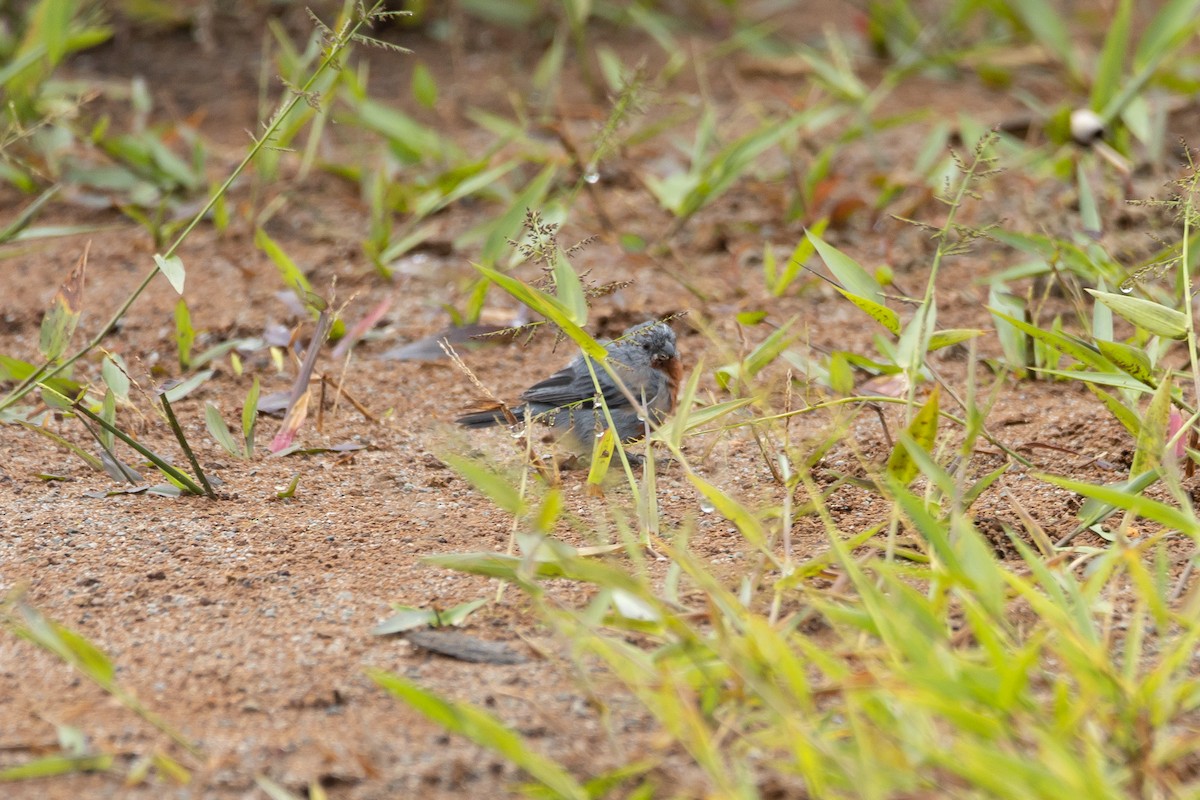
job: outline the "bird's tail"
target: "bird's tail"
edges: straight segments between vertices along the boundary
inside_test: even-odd
[[[466,414],[456,419],[457,424],[471,428],[481,428],[509,424],[509,420],[502,408],[496,407]]]

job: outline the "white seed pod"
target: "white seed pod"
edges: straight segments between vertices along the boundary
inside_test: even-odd
[[[1092,110],[1084,108],[1074,110],[1070,116],[1070,133],[1073,140],[1078,144],[1084,146],[1091,146],[1103,137],[1105,130],[1103,122],[1099,116]]]

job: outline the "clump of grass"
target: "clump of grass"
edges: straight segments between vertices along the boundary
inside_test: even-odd
[[[647,539],[625,538],[625,560],[603,561],[552,538],[559,504],[530,505],[514,487],[475,483],[513,515],[517,552],[455,554],[428,558],[431,564],[498,579],[521,590],[582,664],[604,663],[612,682],[638,699],[669,742],[664,754],[625,762],[609,772],[575,775],[542,756],[484,711],[433,696],[413,682],[379,671],[371,675],[379,684],[445,727],[507,756],[537,783],[528,794],[585,798],[591,786],[622,785],[622,791],[650,796],[661,789],[666,760],[683,756],[715,796],[759,797],[768,786],[816,797],[900,797],[933,793],[983,797],[1184,796],[1200,789],[1191,741],[1198,731],[1193,714],[1200,681],[1188,665],[1200,636],[1200,594],[1185,579],[1169,579],[1167,542],[1180,536],[1200,541],[1200,524],[1165,452],[1170,381],[1163,381],[1139,439],[1139,469],[1165,476],[1175,505],[1143,496],[1144,483],[1105,488],[1047,475],[1041,477],[1125,514],[1107,548],[1051,541],[1026,512],[1027,531],[1003,531],[1019,559],[1005,564],[972,519],[970,507],[1011,465],[978,476],[972,459],[989,410],[970,370],[958,420],[939,408],[944,380],[921,402],[909,391],[906,420],[884,465],[859,457],[867,488],[885,505],[879,523],[848,529],[837,519],[805,455],[771,444],[762,449],[779,481],[777,505],[752,506],[706,479],[684,447],[690,431],[708,425],[710,409],[696,406],[697,374],[687,383],[677,415],[655,434],[706,505],[731,522],[759,563],[732,586],[689,549],[693,525],[656,520]],[[928,374],[927,356],[935,336],[937,266],[981,235],[954,219],[974,180],[991,168],[981,148],[960,165],[962,182],[949,197],[951,214],[934,232],[933,274],[910,322],[902,327],[868,272],[818,238],[813,240],[849,298],[900,340],[893,365],[915,385]],[[569,330],[577,321],[536,289],[502,282],[513,295]],[[827,548],[800,554],[789,544],[792,524],[814,515]],[[562,604],[545,584],[550,578],[588,585],[594,599],[583,608]],[[629,499],[643,515],[659,488],[653,477],[636,486]],[[758,371],[739,364],[727,386],[752,393]],[[768,426],[782,415],[755,405],[749,423]],[[645,559],[646,544],[666,563]],[[1140,516],[1148,526],[1136,532],[1130,524]]]

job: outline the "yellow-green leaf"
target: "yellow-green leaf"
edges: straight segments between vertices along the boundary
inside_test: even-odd
[[[1178,340],[1186,339],[1188,328],[1187,316],[1183,313],[1153,301],[1119,294],[1087,289],[1090,294],[1103,304],[1128,321],[1152,334]]]
[[[1032,473],[1033,478],[1040,479],[1119,509],[1130,511],[1137,515],[1183,533],[1194,539],[1200,538],[1200,523],[1192,509],[1180,509],[1152,499],[1125,486],[1110,486],[1091,484],[1053,475]],[[1151,477],[1156,473],[1148,473]]]
[[[1153,395],[1139,426],[1135,453],[1132,462],[1130,473],[1135,475],[1157,469],[1161,464],[1166,445],[1169,413],[1171,408],[1171,394],[1173,383],[1169,374],[1161,383]]]
[[[616,440],[614,430],[610,427],[605,429],[602,435],[596,438],[594,443],[591,464],[587,480],[587,491],[590,496],[602,496],[603,492],[601,486],[608,469],[616,447]]]
[[[265,253],[275,265],[285,283],[301,300],[306,302],[309,295],[313,293],[311,285],[307,278],[295,263],[279,245],[267,235],[263,229],[259,228],[255,233],[255,245]]]
[[[935,386],[926,402],[913,418],[906,430],[913,441],[927,452],[931,452],[935,443],[937,431],[939,403],[939,388]],[[896,442],[887,462],[887,474],[895,478],[898,483],[906,485],[916,477],[920,467],[902,443]]]
[[[603,360],[607,355],[605,348],[573,321],[571,312],[557,299],[526,284],[511,276],[475,263],[475,268],[489,280],[499,286],[532,310],[548,319],[562,329],[589,356],[597,360]]]
[[[762,525],[749,508],[741,504],[715,486],[694,473],[689,473],[688,478],[711,504],[717,512],[733,523],[752,546],[763,548],[766,544],[766,535]]]
[[[1157,386],[1149,359],[1143,350],[1123,343],[1098,340],[1094,343],[1104,357],[1124,372],[1152,388]]]
[[[854,294],[840,287],[836,287],[837,291],[878,322],[891,333],[898,336],[901,330],[899,318],[896,312],[883,304],[872,301],[860,295]]]
[[[563,767],[532,750],[518,734],[487,712],[468,704],[445,700],[411,682],[392,673],[372,668],[368,674],[377,684],[435,723],[484,747],[491,749],[515,764],[560,797],[569,800],[586,800],[590,795]]]
[[[933,351],[940,349],[983,335],[986,331],[979,329],[948,329],[934,332],[930,338],[928,350]]]
[[[98,755],[64,756],[47,756],[0,770],[0,782],[9,782],[39,778],[43,778],[79,772],[107,771],[113,767],[114,757],[108,754]]]
[[[514,516],[522,516],[525,512],[525,503],[516,488],[501,476],[494,473],[472,460],[461,456],[449,455],[444,458],[448,465],[465,478],[478,490],[485,495],[505,511]]]
[[[849,294],[872,301],[882,294],[882,288],[876,279],[853,259],[841,251],[825,242],[821,237],[812,231],[806,231],[808,237],[834,277]]]
[[[582,325],[586,323],[588,309],[581,281],[562,250],[558,249],[556,255],[554,270],[555,287],[557,299],[570,315],[571,321],[577,325]]]

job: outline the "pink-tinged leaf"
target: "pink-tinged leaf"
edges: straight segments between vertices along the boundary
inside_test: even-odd
[[[329,335],[332,319],[328,309],[322,309],[319,313],[315,331],[298,374],[293,384],[287,410],[282,426],[269,447],[270,452],[274,454],[289,447],[306,418],[310,393],[309,386],[321,348]]]
[[[907,378],[901,373],[890,375],[881,375],[873,377],[859,386],[857,390],[860,395],[867,396],[873,395],[896,398],[907,396],[909,385]]]
[[[269,447],[270,453],[278,453],[291,445],[297,433],[307,417],[307,409],[311,392],[306,390],[297,401],[291,407],[286,415],[281,428],[272,441]]]
[[[393,300],[389,297],[379,303],[351,328],[347,335],[343,338],[335,348],[332,354],[335,359],[341,359],[351,347],[355,344],[382,319],[389,309]]]
[[[1173,448],[1173,456],[1177,459],[1183,459],[1186,454],[1186,448],[1185,437],[1180,436],[1176,439],[1177,435],[1183,426],[1183,418],[1180,412],[1176,409],[1172,408],[1169,414],[1168,420],[1167,441],[1175,440]]]

